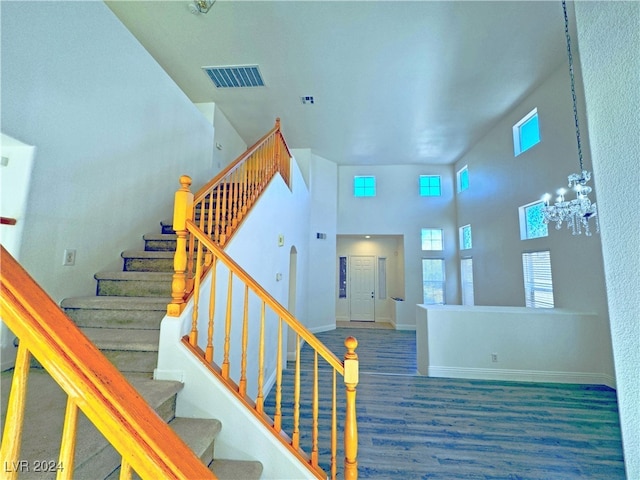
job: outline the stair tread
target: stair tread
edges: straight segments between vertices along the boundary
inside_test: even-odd
[[[177,235],[175,234],[157,233],[150,233],[143,235],[143,239],[146,240],[160,240],[173,241],[177,239]],[[173,223],[171,222],[168,224],[170,225]]]
[[[216,459],[210,464],[209,469],[221,480],[256,480],[260,478],[264,466],[259,462],[255,461],[229,460],[223,459]]]
[[[140,258],[163,259],[173,259],[175,252],[167,251],[158,251],[136,250],[126,250],[121,253],[121,258]]]
[[[104,350],[138,351],[153,352],[158,352],[159,334],[159,330],[151,329],[128,329],[106,328],[82,327],[82,330],[85,334],[99,349]]]
[[[190,448],[200,458],[206,450],[209,449],[222,428],[221,422],[216,419],[190,418],[183,417],[175,417],[169,424],[173,430]]]
[[[86,297],[71,297],[63,300],[60,304],[62,308],[74,308],[126,310],[156,310],[161,311],[166,310],[167,303],[171,302],[171,297],[135,297],[113,296],[88,296]]]
[[[144,271],[111,271],[107,272],[100,272],[95,274],[94,277],[97,280],[113,280],[136,281],[171,281],[173,274],[170,272],[162,272],[152,271],[148,272]]]

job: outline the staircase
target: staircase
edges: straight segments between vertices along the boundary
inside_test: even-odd
[[[65,311],[104,354],[129,380],[139,392],[173,428],[212,471],[220,479],[259,479],[263,466],[258,462],[234,461],[214,458],[214,441],[222,426],[220,421],[213,419],[196,419],[175,417],[176,396],[182,387],[181,383],[151,380],[152,374],[157,362],[158,345],[160,326],[170,300],[171,284],[176,238],[170,222],[161,222],[161,232],[144,235],[145,249],[141,251],[130,250],[122,253],[123,271],[99,273],[95,275],[97,282],[97,295],[92,297],[69,298],[62,301],[61,306]],[[111,480],[118,477],[120,457],[104,440],[83,458],[76,460],[76,478],[103,478]],[[60,437],[56,434],[54,438],[57,443]],[[79,438],[79,444],[88,442]]]

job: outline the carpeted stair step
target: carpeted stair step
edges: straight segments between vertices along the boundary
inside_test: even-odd
[[[118,369],[122,372],[152,373],[157,365],[157,359],[159,339],[159,330],[116,329],[110,328],[98,328],[84,327],[83,331],[87,336]]]
[[[169,272],[154,272],[125,271],[121,272],[104,272],[95,274],[94,278],[97,280],[97,296],[103,296],[150,297],[166,297],[171,294],[171,285],[173,273]]]
[[[124,261],[123,271],[155,272],[173,272],[174,252],[165,251],[126,250],[121,255]]]
[[[93,327],[147,329],[159,329],[161,321],[166,313],[167,304],[171,301],[171,297],[127,297],[93,296],[91,297],[79,297],[64,299],[60,304],[67,314],[79,327]]]
[[[177,236],[173,233],[151,233],[143,235],[143,239],[145,243],[145,251],[170,251],[175,252],[176,246],[176,242]]]
[[[258,480],[262,474],[263,466],[260,462],[254,461],[226,460],[222,459],[215,459],[209,466],[210,470],[221,480]]]

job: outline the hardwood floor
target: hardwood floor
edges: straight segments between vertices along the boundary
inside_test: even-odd
[[[375,329],[339,328],[333,331],[318,334],[319,338],[341,358],[344,352],[343,339],[351,334],[359,340],[360,376],[357,397],[359,440],[359,478],[396,479],[625,479],[616,395],[615,391],[605,386],[505,382],[431,378],[418,376],[416,370],[415,332]],[[301,367],[302,398],[301,403],[302,446],[309,453],[310,409],[312,356],[309,347],[303,349]],[[329,425],[331,412],[328,400],[331,391],[330,378],[320,377],[320,423]],[[283,389],[292,391],[293,367],[292,363],[283,376]],[[291,432],[291,405],[283,405],[285,430]],[[320,435],[320,454],[326,456],[329,448],[329,437]],[[344,406],[344,385],[338,384],[338,400]],[[266,401],[267,412],[273,412],[273,390]]]

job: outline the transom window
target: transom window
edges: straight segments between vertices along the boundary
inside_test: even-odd
[[[472,233],[470,224],[459,228],[459,232],[460,240],[460,250],[472,249]]]
[[[545,205],[543,201],[538,201],[519,207],[520,231],[522,241],[523,240],[544,237],[548,237],[548,226],[544,221],[542,210]]]
[[[419,180],[419,184],[420,196],[441,196],[441,177],[434,175],[420,175]]]
[[[457,172],[457,192],[461,192],[469,188],[469,181],[468,166],[465,166]]]
[[[537,108],[535,108],[530,112],[517,123],[513,127],[514,155],[517,156],[540,142],[540,137],[539,122]]]
[[[425,229],[421,229],[421,238],[422,250],[436,250],[440,251],[443,250],[443,229],[437,229],[427,228]]]
[[[372,197],[376,195],[376,176],[354,176],[354,197]]]
[[[554,308],[554,303],[553,286],[549,251],[538,251],[534,252],[526,252],[522,254],[525,297],[525,306],[535,308]]]

